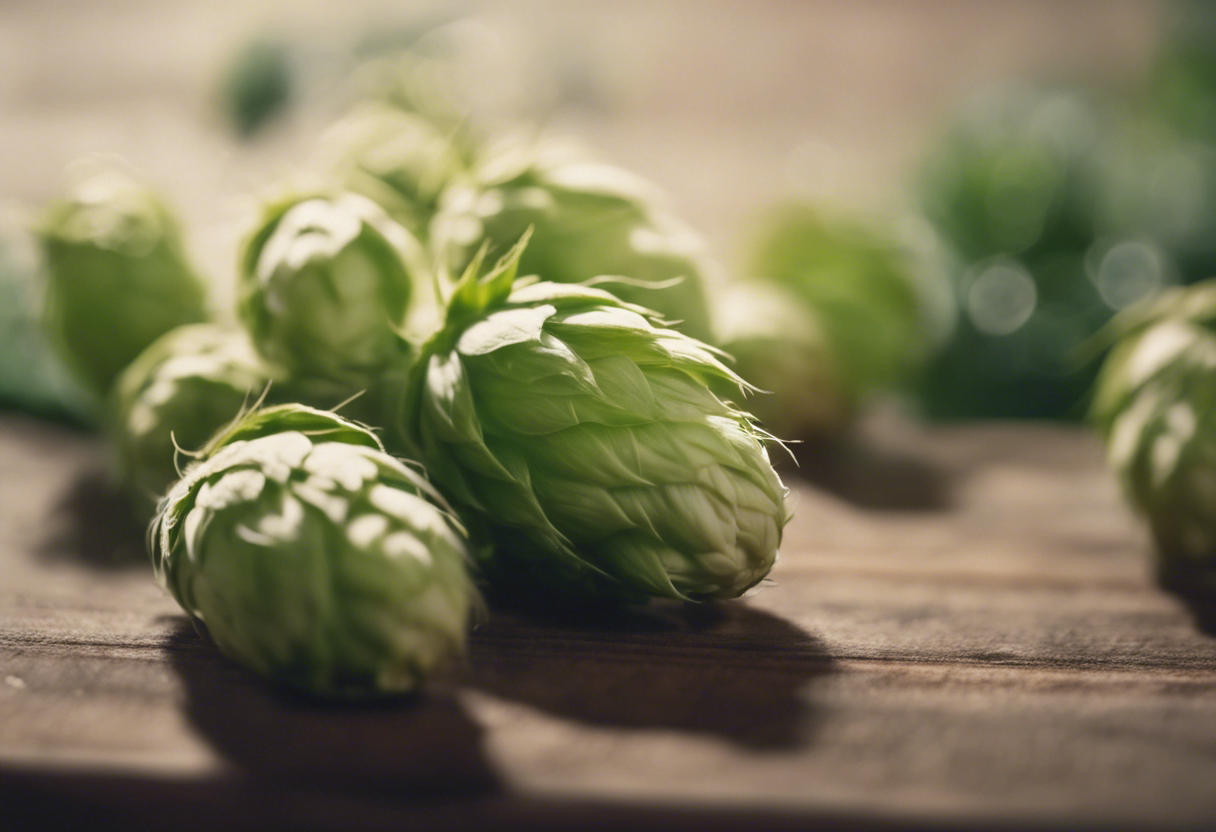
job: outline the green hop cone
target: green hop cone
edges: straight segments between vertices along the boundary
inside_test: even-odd
[[[655,323],[651,313],[593,287],[545,282],[514,282],[523,240],[483,280],[476,279],[480,258],[467,270],[449,303],[446,326],[424,347],[409,390],[407,439],[439,487],[488,527],[498,549],[484,564],[490,580],[557,604],[592,596],[610,600],[641,600],[648,596],[693,599],[732,598],[758,583],[773,567],[786,519],[785,490],[771,466],[762,436],[745,414],[716,397],[706,385],[711,377],[740,381],[705,344]]]
[[[235,419],[271,385],[274,374],[258,356],[245,333],[212,324],[191,324],[170,331],[149,346],[118,378],[111,399],[112,426],[121,479],[138,511],[150,518],[158,501],[180,476],[179,464],[204,445],[216,431]]]
[[[384,208],[390,216],[420,238],[425,238],[430,221],[438,207],[439,194],[464,168],[464,161],[451,135],[423,116],[384,104],[368,102],[328,129],[319,142],[316,167],[329,171],[349,189],[371,198]]]
[[[75,180],[69,193],[49,206],[40,229],[49,281],[46,302],[46,321],[50,335],[73,372],[98,395],[106,394],[117,375],[158,336],[180,325],[205,320],[205,289],[186,258],[178,222],[162,202],[148,189],[117,168],[90,160],[74,169]]]
[[[665,209],[663,196],[654,185],[624,170],[589,159],[576,150],[556,143],[525,145],[507,142],[484,153],[467,179],[452,186],[443,195],[429,235],[432,247],[454,275],[463,272],[484,240],[490,240],[492,256],[504,254],[530,227],[533,235],[520,263],[521,274],[541,274],[548,282],[580,283],[606,276],[624,278],[610,283],[612,292],[625,300],[654,310],[685,333],[703,340],[712,340],[704,283],[713,267],[698,236]]]
[[[756,241],[749,272],[774,284],[773,290],[787,294],[792,308],[784,314],[793,338],[810,339],[809,328],[818,328],[837,365],[838,396],[847,401],[857,401],[872,392],[905,383],[922,364],[941,333],[940,310],[948,290],[936,269],[918,263],[919,252],[899,239],[878,232],[867,223],[835,215],[816,205],[791,203],[772,212]],[[782,391],[792,397],[799,391]]]
[[[15,409],[91,427],[97,423],[97,402],[70,373],[51,344],[41,320],[41,293],[32,241],[24,235],[13,232],[0,219],[0,410]]]
[[[296,376],[312,376],[366,386],[386,366],[397,362],[406,346],[399,333],[403,328],[414,282],[422,277],[424,260],[416,240],[371,200],[351,192],[334,196],[290,199],[270,206],[262,223],[245,244],[240,263],[239,312],[261,354]]]
[[[417,473],[387,454],[371,431],[332,414],[295,404],[257,410],[209,444],[206,453],[162,501],[148,539],[158,578],[192,617],[202,620],[220,651],[268,677],[317,694],[340,696],[384,695],[410,691],[463,653],[468,621],[476,596],[467,572],[467,550],[463,532],[430,485]]]
[[[844,428],[856,406],[854,390],[841,378],[841,361],[829,342],[819,315],[784,285],[773,281],[756,279],[731,283],[714,297],[715,323],[724,350],[736,360],[733,367],[739,376],[762,391],[749,401],[749,409],[768,433],[786,439],[817,439],[837,434]],[[732,382],[724,381],[712,385],[725,391]]]
[[[1216,280],[1189,288],[1170,291],[1154,305],[1130,310],[1114,323],[1125,331],[1101,367],[1090,416],[1106,437],[1109,462],[1122,480],[1128,499],[1147,519],[1157,546],[1159,575],[1167,585],[1187,591],[1216,594]]]

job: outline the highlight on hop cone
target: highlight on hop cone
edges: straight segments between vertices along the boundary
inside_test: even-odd
[[[407,439],[437,485],[458,505],[473,510],[491,533],[497,548],[482,564],[492,580],[550,593],[549,600],[596,595],[610,599],[639,600],[649,596],[691,599],[734,598],[763,579],[774,564],[787,515],[784,488],[769,461],[762,434],[746,414],[716,397],[706,385],[711,377],[741,382],[704,343],[656,324],[652,313],[593,287],[514,279],[526,237],[484,279],[478,280],[479,257],[464,274],[448,304],[446,324],[423,348],[409,389]]]
[[[1130,502],[1147,517],[1159,554],[1158,569],[1161,580],[1179,591],[1216,591],[1216,281],[1207,281],[1188,288],[1171,290],[1149,307],[1130,310],[1115,322],[1124,334],[1101,367],[1091,417],[1105,433],[1109,461],[1120,476]]]
[[[221,652],[265,675],[316,694],[349,696],[391,694],[414,690],[430,673],[463,655],[469,616],[477,598],[467,571],[468,554],[463,530],[424,477],[386,453],[370,430],[333,414],[297,404],[255,410],[216,438],[162,502],[149,533],[149,546],[159,579],[192,617],[202,620]]]
[[[371,200],[354,193],[337,195],[294,198],[268,207],[263,222],[246,243],[240,265],[239,311],[260,353],[295,374],[341,380],[366,385],[382,367],[398,359],[405,345],[400,336],[415,281],[426,272],[420,244]]]

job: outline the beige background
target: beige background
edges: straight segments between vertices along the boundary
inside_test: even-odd
[[[930,134],[936,118],[964,93],[984,83],[1017,76],[1075,77],[1116,89],[1135,90],[1150,60],[1165,6],[1147,0],[966,2],[959,0],[827,2],[727,2],[723,0],[576,2],[557,0],[452,4],[384,2],[380,0],[277,2],[122,0],[6,0],[0,4],[0,197],[36,209],[60,187],[64,165],[87,153],[118,153],[166,189],[188,221],[192,249],[210,272],[227,280],[240,219],[239,199],[302,162],[313,137],[338,110],[333,99],[318,104],[249,147],[235,144],[216,114],[212,97],[220,71],[239,44],[255,33],[275,32],[331,55],[367,29],[456,8],[475,10],[503,37],[486,65],[510,67],[512,73],[488,72],[484,91],[544,98],[572,74],[595,92],[596,105],[559,108],[552,126],[581,135],[611,160],[649,176],[675,195],[680,212],[705,234],[716,253],[733,261],[757,212],[791,190],[867,208],[897,201],[900,183]]]

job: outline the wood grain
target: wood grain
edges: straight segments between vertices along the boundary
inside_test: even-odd
[[[799,509],[771,581],[744,601],[713,605],[654,604],[608,617],[555,620],[499,610],[475,631],[468,665],[420,696],[382,706],[330,706],[275,690],[220,657],[155,585],[118,500],[105,485],[103,456],[96,440],[16,417],[0,419],[0,789],[32,812],[86,811],[119,824],[144,820],[149,809],[189,825],[192,805],[220,806],[240,827],[305,794],[316,818],[354,817],[366,829],[408,816],[457,824],[558,826],[583,813],[607,822],[795,825],[815,820],[951,822],[1203,824],[1216,807],[1216,640],[1203,632],[1182,603],[1151,585],[1146,536],[1122,504],[1091,437],[1078,429],[1007,425],[929,431],[887,419],[853,445],[835,449],[816,486],[791,477]],[[893,481],[930,476],[938,485],[936,500],[893,504],[909,487]]]

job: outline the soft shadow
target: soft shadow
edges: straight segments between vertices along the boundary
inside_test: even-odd
[[[1169,570],[1159,569],[1157,575],[1158,584],[1185,604],[1198,630],[1209,636],[1216,636],[1216,583],[1216,574],[1211,570]]]
[[[49,558],[75,561],[96,569],[119,569],[148,566],[149,562],[145,547],[145,528],[136,518],[128,500],[115,489],[109,477],[100,468],[83,471],[71,484],[54,506],[46,520],[47,534],[38,544],[38,551]]]
[[[950,507],[954,483],[948,471],[908,451],[877,447],[851,434],[831,440],[794,444],[789,447],[797,464],[782,467],[782,474],[798,476],[858,507],[882,510],[936,511]]]
[[[1216,637],[1216,599],[1210,598],[1187,598],[1183,598],[1199,630],[1206,635]]]
[[[466,684],[493,695],[586,723],[629,728],[661,728],[713,734],[757,750],[783,750],[807,744],[815,723],[804,692],[811,680],[832,672],[833,662],[813,637],[777,616],[751,608],[742,602],[687,604],[654,602],[646,607],[596,612],[594,618],[569,615],[560,620],[499,611],[474,632]]]
[[[484,793],[495,789],[499,782],[483,752],[482,730],[467,714],[450,691],[434,690],[408,696],[361,702],[335,702],[276,687],[254,673],[226,659],[185,617],[174,616],[173,629],[166,644],[173,666],[186,685],[188,718],[219,754],[247,776],[331,790],[337,788],[398,794],[457,794]]]

